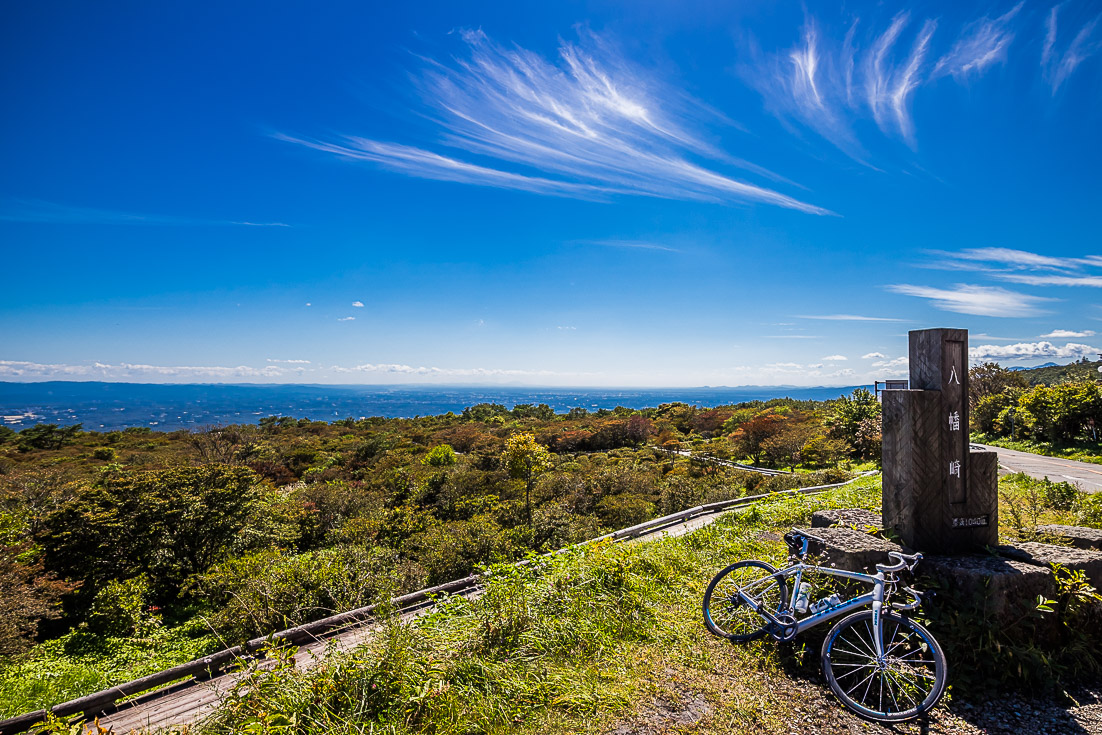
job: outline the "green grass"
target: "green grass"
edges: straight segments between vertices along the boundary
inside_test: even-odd
[[[1083,492],[1071,483],[1037,479],[1022,473],[1015,473],[999,477],[1000,534],[1023,540],[1038,540],[1054,543],[1067,543],[1056,539],[1039,537],[1034,529],[1038,526],[1051,524],[1084,526],[1097,528],[1102,527],[1102,494]]]
[[[704,633],[699,607],[705,586],[717,570],[740,558],[753,557],[784,561],[784,545],[761,534],[805,523],[814,509],[826,507],[879,507],[880,481],[874,476],[824,495],[778,498],[730,515],[688,536],[646,543],[590,545],[522,568],[496,567],[480,599],[451,598],[429,615],[408,623],[389,620],[367,646],[352,654],[332,653],[320,667],[304,672],[286,666],[254,673],[207,727],[207,732],[406,733],[589,732],[635,708],[637,703],[669,689],[702,692],[721,716],[745,723],[746,729],[784,732],[785,720],[751,704],[767,700],[767,673],[779,665],[776,645],[735,648]],[[717,676],[737,664],[739,696],[725,696]]]
[[[138,639],[100,637],[84,631],[73,631],[63,636],[35,646],[30,652],[0,668],[0,718],[6,718],[48,707],[192,660],[222,647],[216,638],[208,633],[197,619],[178,627],[159,629],[146,638]]]

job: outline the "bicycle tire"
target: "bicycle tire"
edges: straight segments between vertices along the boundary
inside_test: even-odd
[[[945,693],[947,665],[944,653],[929,631],[913,620],[893,613],[883,614],[884,646],[886,659],[884,668],[877,666],[871,610],[865,610],[843,618],[829,632],[822,646],[822,663],[825,676],[834,694],[848,709],[867,719],[882,722],[899,722],[918,718],[931,710]]]
[[[776,576],[778,570],[768,563],[756,560],[744,560],[731,565],[720,572],[711,580],[703,600],[703,614],[705,625],[711,633],[735,642],[743,642],[757,639],[765,634],[769,621],[742,602],[738,594],[740,588],[758,602],[768,604],[770,611],[778,611],[787,603],[787,587],[783,578]]]

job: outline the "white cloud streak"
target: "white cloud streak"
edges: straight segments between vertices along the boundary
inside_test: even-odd
[[[978,345],[969,349],[970,359],[983,361],[1004,360],[1024,360],[1042,358],[1070,359],[1097,355],[1100,350],[1096,347],[1090,346],[1085,344],[1069,343],[1060,347],[1046,340],[1037,342],[1026,342],[1007,345]]]
[[[971,270],[981,272],[998,279],[1010,282],[1038,286],[1102,287],[1102,276],[1085,273],[1084,268],[1102,268],[1102,256],[1090,255],[1079,257],[1059,257],[1006,248],[979,248],[963,250],[957,253],[934,252],[941,260],[934,266],[957,270]]]
[[[863,355],[861,359],[885,359],[886,355],[882,353],[878,352],[871,352]]]
[[[826,361],[845,361],[849,359],[846,356],[838,354],[834,354],[836,355],[831,355],[822,357],[821,360]]]
[[[679,253],[683,251],[657,243],[645,241],[610,239],[603,240],[578,240],[573,242],[577,244],[616,248],[648,250],[662,251],[674,253]]]
[[[797,318],[816,320],[841,321],[847,321],[888,322],[904,322],[908,320],[896,318],[879,317],[845,314],[836,314],[832,315],[798,315]]]
[[[8,199],[0,203],[0,221],[43,224],[120,225],[169,226],[208,226],[213,227],[236,226],[261,227],[289,227],[290,225],[279,222],[263,223],[247,221],[209,220],[172,216],[141,214],[67,205],[32,199]]]
[[[935,65],[931,77],[950,75],[958,79],[981,75],[991,65],[1006,61],[1008,49],[1014,39],[1015,34],[1009,27],[1011,21],[1021,10],[1025,3],[1019,3],[1004,14],[994,19],[986,17],[967,24],[949,52],[942,56]]]
[[[1058,50],[1059,41],[1058,18],[1060,9],[1068,3],[1064,2],[1053,7],[1046,18],[1045,27],[1045,38],[1041,56],[1042,75],[1051,88],[1053,96],[1081,63],[1102,49],[1102,41],[1094,39],[1095,31],[1099,25],[1102,15],[1096,15],[1093,19],[1081,24],[1071,41],[1066,44],[1062,50]]]
[[[903,284],[885,286],[891,292],[932,300],[934,306],[942,310],[973,315],[1000,317],[1020,317],[1033,316],[1043,313],[1036,305],[1051,299],[1022,294],[998,287],[989,287],[965,284],[958,284],[955,288],[949,289]]]
[[[334,141],[279,134],[275,137],[348,159],[366,161],[410,176],[588,199],[606,199],[617,193],[722,203],[755,202],[821,215],[831,212],[774,190],[719,171],[718,164],[738,167],[756,176],[781,180],[769,171],[711,148],[691,129],[690,121],[717,117],[702,105],[626,59],[609,42],[583,29],[578,43],[561,42],[557,60],[550,61],[524,48],[499,46],[480,31],[464,31],[465,56],[448,61],[425,59],[415,83],[424,116],[438,128],[439,142],[428,147],[349,136]],[[478,156],[484,163],[466,161],[467,156]]]
[[[914,41],[910,52],[903,64],[892,67],[887,62],[887,58],[908,20],[907,13],[901,13],[894,19],[890,28],[878,39],[866,68],[866,91],[868,104],[878,125],[884,133],[891,133],[892,123],[910,147],[915,145],[914,125],[909,112],[909,99],[920,82],[920,70],[928,51],[931,39],[936,28],[936,21],[926,20]]]
[[[1008,60],[1012,46],[1025,29],[1026,18],[1033,17],[1021,1],[998,16],[985,15],[957,26],[939,29],[938,20],[913,18],[909,11],[900,11],[884,24],[860,17],[848,22],[843,36],[840,28],[832,35],[818,19],[807,17],[794,46],[765,53],[752,50],[750,61],[739,68],[744,79],[762,95],[766,108],[784,121],[795,121],[823,137],[854,160],[872,166],[856,132],[862,119],[871,117],[883,134],[901,139],[914,150],[918,141],[911,110],[918,89],[948,78],[959,84],[968,84]],[[1102,49],[1098,31],[1102,15],[1066,25],[1075,27],[1061,36],[1057,21],[1067,1],[1047,12],[1041,62],[1042,74],[1054,93],[1083,62]],[[942,50],[935,49],[935,40],[945,39]]]
[[[1075,331],[1070,330],[1056,329],[1049,333],[1041,336],[1042,339],[1082,338],[1085,337],[1095,336],[1096,332],[1091,330]]]

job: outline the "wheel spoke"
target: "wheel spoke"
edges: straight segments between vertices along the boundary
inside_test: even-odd
[[[722,571],[710,584],[704,598],[704,611],[705,623],[711,632],[738,641],[748,640],[761,636],[770,624],[769,620],[758,612],[756,608],[775,614],[782,610],[786,595],[784,579],[774,568],[764,562],[748,561],[735,564]],[[744,596],[751,601],[746,603]]]
[[[912,719],[929,710],[942,695],[944,687],[944,658],[941,650],[925,630],[909,619],[889,614],[883,619],[884,657],[878,664],[875,654],[875,628],[871,623],[871,611],[866,611],[846,618],[828,635],[823,647],[823,659],[828,681],[832,689],[845,706],[867,718],[888,722]]]

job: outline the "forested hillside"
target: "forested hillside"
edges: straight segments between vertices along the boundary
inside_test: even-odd
[[[73,696],[193,657],[209,649],[365,604],[385,596],[461,577],[478,567],[560,547],[704,502],[845,479],[854,467],[879,457],[879,403],[865,390],[828,403],[779,400],[703,409],[682,404],[589,413],[581,408],[557,416],[548,406],[483,404],[437,417],[316,422],[276,416],[246,425],[164,433],[140,429],[103,433],[46,425],[0,433],[0,653],[7,665],[0,675],[0,713],[9,715]],[[713,459],[739,460],[793,471],[773,478],[717,463]]]

